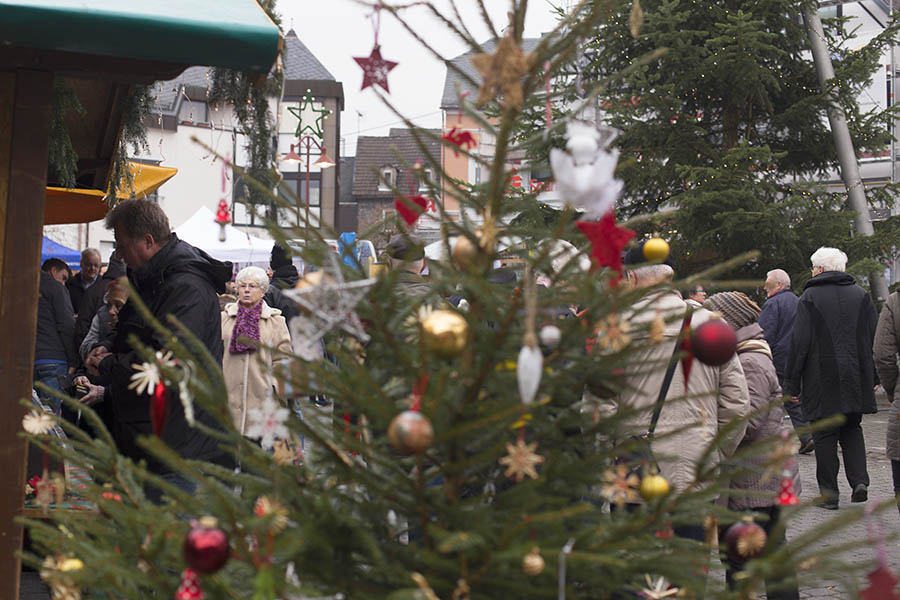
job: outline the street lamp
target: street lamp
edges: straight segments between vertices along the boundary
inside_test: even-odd
[[[304,149],[306,157],[305,196],[305,234],[308,240],[310,196],[310,158],[313,146],[322,154],[313,164],[323,170],[335,166],[336,163],[328,156],[324,144],[320,144],[314,136],[308,135],[303,135],[298,138],[298,144],[290,144],[290,151],[282,157],[282,161],[292,163],[298,163],[302,160],[301,156],[297,154],[296,149]],[[321,198],[322,182],[320,178],[320,196]],[[320,220],[321,218],[321,205],[320,207]]]

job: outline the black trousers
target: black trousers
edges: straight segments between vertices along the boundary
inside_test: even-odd
[[[891,460],[893,487],[894,495],[896,496],[900,495],[900,461]],[[898,505],[898,509],[900,509],[900,505]]]
[[[816,474],[820,495],[835,499],[839,497],[837,478],[840,465],[837,452],[837,446],[840,442],[846,476],[851,489],[862,483],[868,486],[870,482],[867,470],[864,439],[861,424],[862,413],[850,413],[845,415],[846,419],[842,426],[824,430],[820,430],[813,433],[815,444],[815,454],[817,466]]]
[[[766,520],[760,519],[760,524],[767,533],[767,542],[763,554],[763,559],[770,552],[777,550],[786,543],[784,523],[779,524],[781,507],[777,505],[766,507],[754,508],[753,511],[767,518]],[[799,600],[800,597],[796,574],[792,568],[786,567],[788,571],[779,575],[765,580],[766,590],[766,596],[768,600]],[[734,563],[724,555],[723,560],[726,567],[726,581],[729,591],[736,588],[734,576],[742,569],[742,565]],[[722,527],[720,531],[720,540],[724,537],[726,528]]]

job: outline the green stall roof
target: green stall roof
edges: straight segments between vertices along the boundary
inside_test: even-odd
[[[277,57],[280,31],[254,0],[0,0],[0,46],[29,48],[133,59],[230,68],[250,72],[268,72]]]

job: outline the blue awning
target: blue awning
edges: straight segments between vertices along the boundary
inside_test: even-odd
[[[44,236],[42,242],[41,263],[50,258],[58,258],[66,263],[73,268],[80,268],[80,264],[81,252],[62,245]]]

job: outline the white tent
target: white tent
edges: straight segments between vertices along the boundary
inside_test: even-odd
[[[250,235],[230,225],[225,226],[225,242],[219,241],[220,227],[215,221],[215,215],[208,207],[202,206],[190,219],[174,230],[178,237],[194,246],[207,252],[211,257],[220,260],[243,264],[258,263],[256,264],[268,263],[274,242]]]

